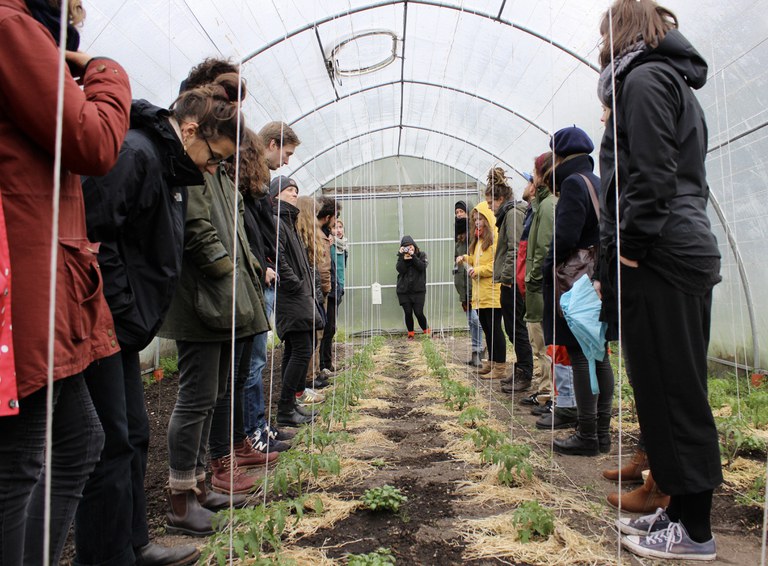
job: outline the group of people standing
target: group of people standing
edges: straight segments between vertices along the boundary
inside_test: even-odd
[[[59,45],[60,8],[42,0],[1,0],[0,23],[5,32],[0,67],[0,160],[3,231],[0,251],[9,302],[2,311],[2,327],[10,329],[12,306],[15,364],[4,355],[0,456],[0,564],[42,564],[46,529],[51,533],[47,559],[58,564],[69,529],[74,520],[74,564],[177,565],[195,562],[200,552],[190,544],[171,548],[149,541],[144,483],[150,436],[138,355],[157,335],[176,341],[180,385],[168,429],[169,484],[167,530],[200,537],[214,533],[213,513],[231,505],[240,507],[258,479],[242,470],[272,462],[289,447],[292,433],[283,428],[311,422],[322,394],[306,386],[324,387],[332,371],[336,310],[343,297],[347,247],[334,199],[312,199],[300,212],[296,182],[283,176],[270,181],[270,171],[287,164],[300,141],[289,125],[273,121],[257,132],[248,128],[239,106],[248,92],[234,63],[210,58],[191,70],[169,109],[131,98],[129,77],[116,61],[79,52],[77,27],[85,15],[79,0],[70,0],[67,45]],[[267,356],[267,334],[274,309],[277,334],[284,344],[277,424],[270,422],[262,375]],[[54,181],[58,59],[61,48],[66,51],[59,199],[55,199]],[[319,341],[318,332],[323,330],[318,373],[309,365]],[[46,483],[50,485],[50,516],[45,520]],[[46,422],[51,419],[52,436],[46,457]],[[55,309],[49,317],[50,289],[55,289]],[[50,478],[43,471],[44,458],[50,457]],[[51,364],[48,355],[49,335],[53,335]],[[40,226],[57,226],[55,236]]]
[[[149,540],[144,487],[149,432],[138,354],[156,335],[176,340],[180,386],[168,429],[170,531],[200,536],[213,533],[213,512],[231,505],[242,506],[255,481],[242,468],[270,463],[291,445],[287,428],[311,422],[316,412],[302,402],[322,402],[321,390],[334,371],[332,342],[344,286],[347,244],[334,199],[300,197],[296,180],[269,174],[287,163],[301,141],[287,124],[273,121],[257,133],[247,128],[239,107],[248,90],[229,61],[210,59],[192,69],[168,110],[131,97],[129,78],[118,62],[78,52],[77,28],[85,15],[79,0],[70,0],[67,43],[59,46],[59,8],[44,0],[0,0],[3,51],[0,57],[1,272],[5,283],[0,336],[7,340],[13,311],[12,342],[0,348],[3,393],[0,429],[0,564],[42,564],[46,528],[50,533],[49,561],[57,563],[73,520],[76,564],[186,564],[200,555],[193,546],[166,548]],[[706,363],[713,286],[719,281],[720,255],[707,216],[706,121],[693,92],[707,81],[707,64],[678,30],[676,15],[651,0],[617,0],[601,20],[599,97],[606,110],[599,179],[594,173],[593,142],[575,125],[555,132],[548,151],[535,158],[521,202],[516,201],[503,169],[490,170],[484,201],[470,209],[462,200],[455,205],[457,284],[472,335],[472,364],[480,376],[500,380],[505,393],[532,391],[521,402],[536,407],[539,428],[577,430],[553,441],[555,453],[588,456],[609,452],[614,379],[607,353],[595,362],[595,385],[581,343],[560,313],[554,274],[578,250],[600,250],[592,278],[610,341],[621,330],[643,438],[643,454],[611,477],[632,476],[646,462],[666,506],[649,515],[617,521],[625,547],[642,556],[707,560],[716,557],[710,521],[713,490],[722,482],[717,432],[707,400]],[[427,256],[408,235],[397,252],[398,295],[412,339],[414,313],[425,335],[431,332],[424,314]],[[283,350],[277,424],[269,422],[262,381],[272,311]],[[64,48],[66,61],[59,155],[56,148],[59,53]],[[509,370],[502,323],[517,356]],[[49,418],[51,422],[49,477],[43,472]],[[319,373],[310,363],[319,341]],[[51,494],[48,521],[45,507],[47,483]],[[488,360],[481,360],[483,333]]]

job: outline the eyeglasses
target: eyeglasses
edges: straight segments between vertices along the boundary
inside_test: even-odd
[[[216,157],[216,156],[206,137],[201,136],[205,143],[208,149],[211,156],[207,161],[207,165],[223,165],[228,161],[220,157]]]

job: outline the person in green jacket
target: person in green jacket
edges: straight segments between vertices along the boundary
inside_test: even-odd
[[[507,182],[506,173],[502,168],[496,167],[489,170],[485,194],[486,201],[495,214],[498,237],[493,270],[493,280],[501,285],[501,309],[505,330],[515,349],[516,359],[513,372],[502,381],[502,391],[512,393],[527,390],[531,385],[533,369],[533,358],[525,321],[525,303],[516,283],[516,274],[518,247],[522,234],[525,215],[528,206],[526,202],[515,200],[512,189]]]
[[[552,380],[551,358],[547,355],[542,326],[543,312],[543,277],[541,268],[552,240],[554,223],[554,215],[557,199],[551,190],[552,156],[551,151],[537,156],[534,166],[534,184],[536,191],[533,203],[534,213],[528,240],[525,285],[526,289],[525,300],[525,319],[531,344],[541,372],[540,376],[532,385],[533,394],[523,399],[520,403],[530,405],[538,405],[538,396],[549,392]]]
[[[198,482],[205,480],[206,449],[210,439],[213,490],[227,492],[245,492],[252,488],[255,479],[245,475],[238,467],[238,462],[257,458],[242,428],[242,406],[235,403],[234,455],[229,450],[229,402],[222,402],[227,394],[233,333],[237,341],[236,356],[242,351],[242,341],[269,330],[259,278],[261,266],[250,251],[243,221],[243,201],[223,166],[218,166],[214,172],[205,174],[205,186],[190,188],[185,228],[185,244],[180,282],[159,336],[176,340],[178,352],[179,386],[177,400],[168,426],[169,478],[171,510],[168,514],[168,530],[201,536],[212,533],[212,512],[196,503],[195,490]],[[238,210],[237,228],[233,230],[232,210]],[[242,398],[242,392],[235,389],[235,398]],[[263,463],[265,454],[257,453]],[[233,297],[233,277],[236,291]],[[270,453],[270,460],[278,453]],[[230,468],[234,476],[230,482]]]

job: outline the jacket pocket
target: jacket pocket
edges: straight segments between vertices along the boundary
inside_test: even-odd
[[[195,311],[202,322],[211,329],[218,330],[232,330],[232,280],[230,276],[217,279],[203,277],[198,280],[195,295]],[[245,279],[241,276],[236,279],[236,296],[241,299],[235,303],[235,328],[240,328],[248,324],[253,320],[254,314],[251,298]]]
[[[68,319],[71,337],[77,341],[83,341],[91,336],[94,326],[99,316],[99,311],[101,307],[103,283],[96,255],[98,248],[98,244],[93,244],[87,240],[69,239],[60,239],[59,242],[68,285],[68,295],[70,299],[67,306]]]

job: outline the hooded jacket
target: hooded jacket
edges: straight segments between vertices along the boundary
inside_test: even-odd
[[[181,277],[168,314],[158,335],[179,341],[200,342],[223,342],[231,339],[233,302],[235,310],[235,338],[245,338],[269,330],[260,282],[260,266],[250,250],[244,227],[242,198],[222,166],[214,174],[204,173],[205,187],[189,187],[187,214],[185,225],[185,247],[183,255]],[[232,210],[238,210],[237,229],[233,232]],[[237,246],[235,262],[232,255],[233,246]],[[233,299],[233,277],[236,277],[235,295]]]
[[[249,192],[243,195],[245,228],[252,253],[264,269],[271,268],[275,270],[276,227],[273,212],[272,198],[267,194],[258,197]]]
[[[0,179],[0,184],[12,272],[13,347],[16,354],[16,379],[19,397],[22,399],[46,385],[50,294],[51,236],[57,100],[58,46],[49,31],[33,18],[23,0],[0,0]],[[55,280],[56,297],[53,374],[55,381],[79,373],[96,360],[119,352],[109,308],[101,291],[102,281],[95,253],[97,246],[87,240],[80,175],[105,175],[115,163],[129,124],[130,88],[127,74],[118,63],[96,56],[88,65],[80,88],[65,67],[61,168],[61,190],[58,235],[52,247],[58,258]]]
[[[495,224],[498,230],[498,239],[494,261],[494,282],[510,285],[514,284],[516,271],[518,247],[522,234],[525,215],[528,205],[524,201],[517,202],[512,198],[503,203],[495,215]]]
[[[275,312],[276,330],[278,337],[284,340],[288,332],[310,332],[324,327],[324,315],[318,303],[323,298],[313,286],[313,279],[306,250],[296,230],[296,221],[300,210],[288,202],[275,200],[274,205],[278,227],[277,254],[277,268],[278,282],[276,292]]]
[[[548,187],[542,185],[537,187],[533,207],[533,213],[526,252],[526,266],[525,289],[526,312],[525,321],[533,323],[542,322],[543,313],[543,279],[542,266],[552,242],[554,227],[554,219],[557,200]]]
[[[612,304],[616,277],[616,241],[615,201],[617,172],[613,164],[618,160],[619,198],[619,220],[622,256],[646,265],[677,286],[685,284],[706,291],[719,279],[719,252],[706,212],[709,193],[704,164],[706,155],[708,134],[704,114],[691,89],[701,88],[706,82],[707,64],[678,30],[670,30],[655,49],[649,49],[634,60],[623,74],[616,77],[616,113],[607,121],[600,152],[600,165],[602,177],[600,230],[603,256],[600,269],[605,309],[607,296]],[[711,266],[696,270],[684,278],[674,278],[674,266],[683,260]],[[614,140],[614,120],[619,133],[618,139]],[[614,142],[618,145],[618,155],[614,155]]]
[[[126,136],[116,166],[105,176],[83,178],[83,187],[89,240],[100,242],[98,259],[104,281],[104,294],[110,307],[121,347],[136,351],[143,349],[153,338],[159,329],[168,310],[180,275],[184,245],[184,227],[187,199],[186,185],[203,185],[203,175],[185,152],[181,142],[168,120],[170,113],[143,100],[133,101],[131,112],[131,128]]]
[[[475,269],[472,284],[472,309],[500,308],[500,284],[494,282],[494,259],[496,252],[498,237],[498,233],[496,229],[495,218],[492,211],[484,201],[474,207],[473,212],[478,211],[484,216],[493,235],[492,244],[484,251],[479,240],[474,251],[470,248],[464,258],[467,264]]]
[[[405,259],[404,254],[399,252],[397,257],[396,268],[398,274],[397,278],[396,291],[401,304],[404,299],[411,299],[414,295],[426,294],[426,271],[428,264],[428,258],[426,253],[420,250],[409,259]],[[406,235],[401,240],[401,247],[411,245],[416,245],[414,239]]]

